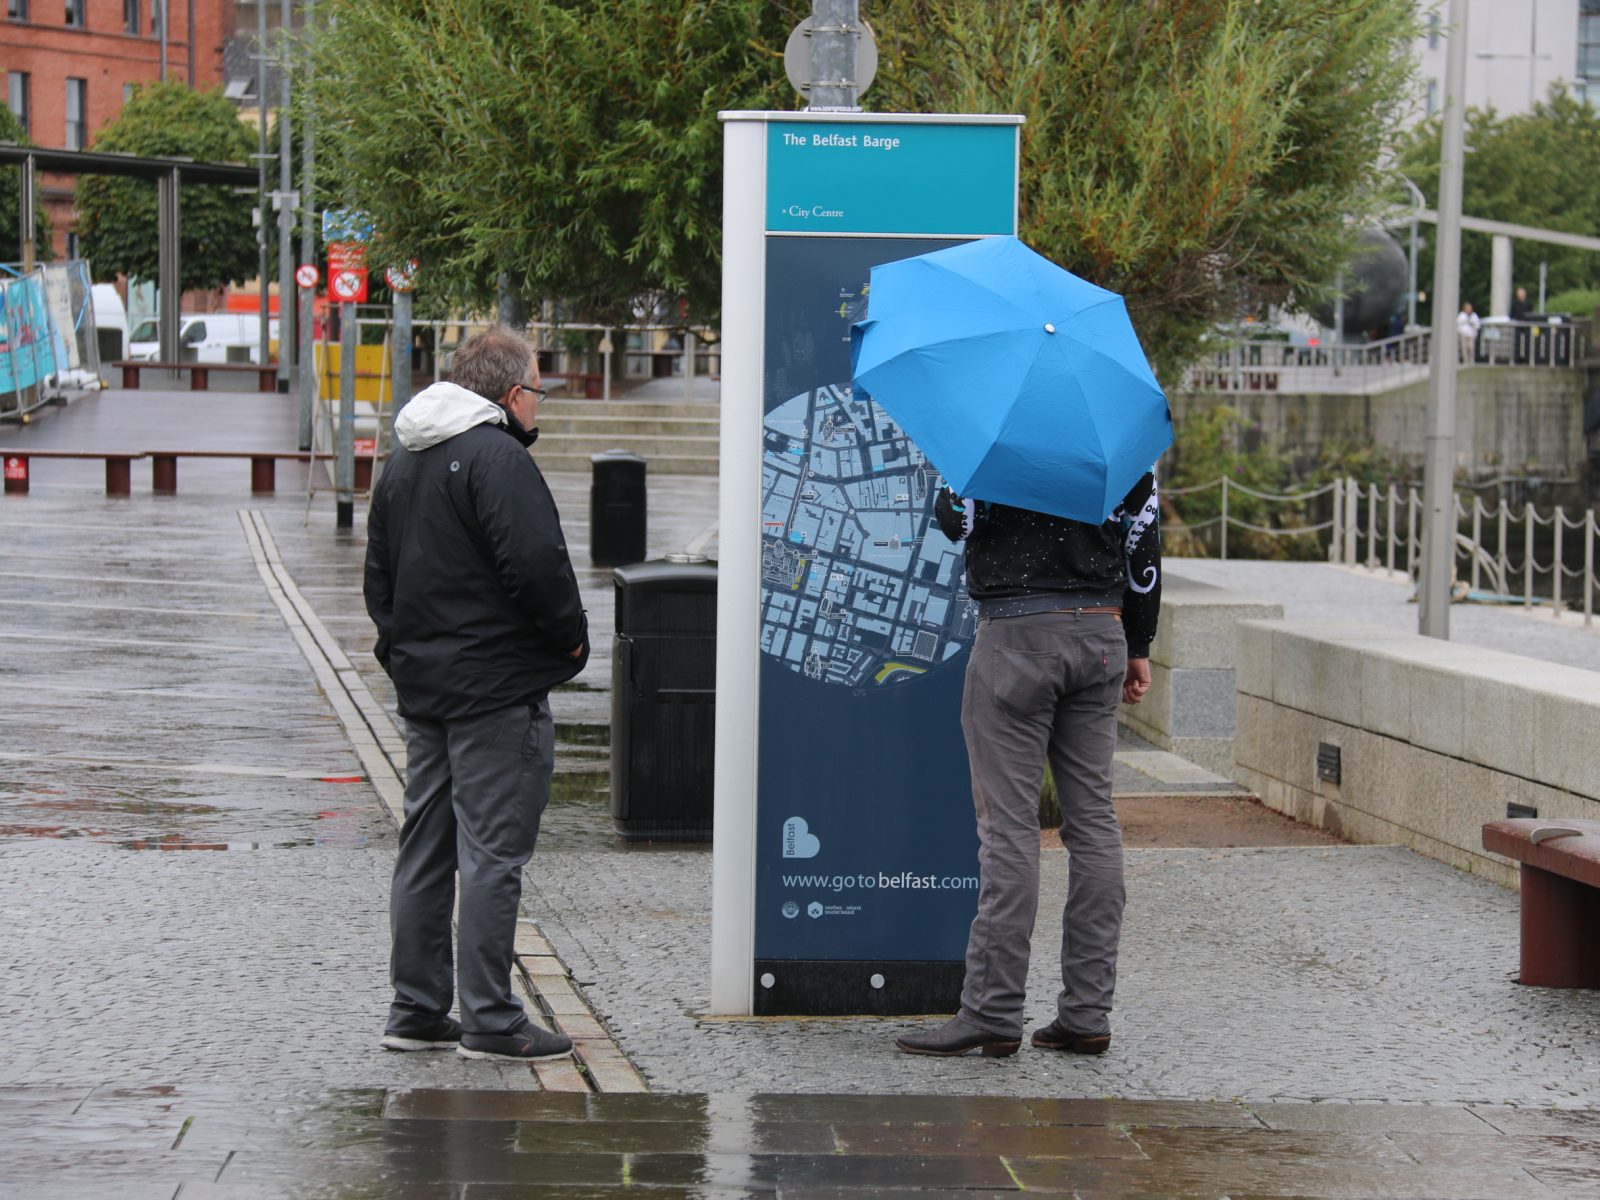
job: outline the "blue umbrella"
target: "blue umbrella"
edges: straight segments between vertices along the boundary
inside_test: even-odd
[[[872,268],[866,319],[851,326],[853,388],[867,394],[896,418],[958,494],[1094,523],[1103,522],[1172,441],[1170,410],[1131,326],[1122,297],[1077,278],[1011,237],[993,237]]]

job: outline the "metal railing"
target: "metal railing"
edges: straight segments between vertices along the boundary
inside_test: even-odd
[[[1600,528],[1592,507],[1570,515],[1562,505],[1542,510],[1530,501],[1515,505],[1502,496],[1488,503],[1472,489],[1452,495],[1457,521],[1454,582],[1457,598],[1492,603],[1549,606],[1553,612],[1582,611],[1585,625],[1593,624],[1596,589],[1595,547]],[[1234,528],[1274,537],[1316,536],[1330,563],[1405,573],[1416,579],[1421,558],[1422,495],[1417,486],[1365,484],[1349,477],[1303,492],[1273,493],[1253,489],[1227,476],[1203,484],[1163,490],[1168,499],[1220,489],[1220,515],[1200,522],[1167,522],[1172,532],[1195,532],[1217,527],[1220,558],[1229,558],[1228,529]],[[1303,526],[1269,527],[1240,519],[1229,510],[1233,494],[1243,494],[1261,503],[1306,504],[1331,493],[1329,520]],[[1526,480],[1496,479],[1475,486],[1480,490]]]
[[[1400,386],[1426,377],[1432,351],[1432,331],[1424,329],[1357,345],[1315,345],[1253,339],[1237,339],[1212,346],[1184,375],[1181,390],[1196,392],[1366,392]],[[1470,358],[1457,335],[1450,336],[1451,347],[1461,361],[1480,367],[1570,368],[1583,365],[1586,350],[1585,327],[1571,323],[1517,322],[1497,320],[1485,323],[1470,344]]]

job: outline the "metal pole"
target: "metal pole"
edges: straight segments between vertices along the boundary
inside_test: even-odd
[[[692,402],[694,398],[694,376],[696,339],[693,332],[686,329],[683,342],[684,398],[686,402]]]
[[[1547,261],[1541,261],[1539,272],[1539,295],[1538,310],[1541,314],[1545,311],[1548,267]]]
[[[34,156],[28,155],[25,160],[21,173],[20,208],[21,259],[24,274],[32,272],[35,261],[35,241],[36,237],[35,218],[36,205],[35,194],[36,177]]]
[[[1336,477],[1333,483],[1332,500],[1332,526],[1329,553],[1330,562],[1338,564],[1342,561],[1344,508],[1343,499],[1344,482],[1342,477]]]
[[[336,527],[349,530],[353,524],[354,478],[355,383],[358,334],[355,304],[346,302],[340,304],[341,338],[340,386],[339,418],[336,441]]]
[[[266,169],[268,133],[266,91],[266,0],[257,0],[257,86],[258,112],[258,215],[257,224],[259,307],[259,361],[264,364],[267,360],[267,351],[270,341],[270,325],[268,283],[269,259],[267,233],[267,178]]]
[[[1417,316],[1418,222],[1413,220],[1410,227],[1410,245],[1408,303],[1407,332],[1415,328]]]
[[[1448,640],[1451,575],[1454,556],[1455,519],[1453,490],[1456,428],[1456,354],[1440,352],[1431,355],[1428,435],[1424,487],[1426,514],[1421,585],[1419,589],[1419,633]],[[1464,92],[1466,57],[1467,0],[1450,0],[1447,62],[1433,306],[1433,340],[1436,349],[1448,346],[1459,298],[1461,221],[1464,151]]]
[[[1408,577],[1413,575],[1417,569],[1418,538],[1417,533],[1418,513],[1420,505],[1418,496],[1415,488],[1408,488],[1407,501],[1407,552],[1406,561]]]
[[[1220,553],[1221,560],[1226,561],[1228,557],[1229,494],[1229,476],[1223,475],[1221,485]]]
[[[1471,588],[1475,591],[1480,587],[1480,562],[1482,546],[1481,521],[1483,510],[1480,498],[1474,493],[1472,519],[1472,542],[1474,548],[1471,559]]]
[[[1524,514],[1525,531],[1524,540],[1524,609],[1531,608],[1533,589],[1533,579],[1535,566],[1534,539],[1536,511],[1532,502],[1526,502]]]
[[[1345,491],[1346,513],[1344,531],[1346,539],[1343,558],[1345,565],[1358,565],[1358,554],[1360,484],[1352,477],[1347,477]]]
[[[1370,569],[1376,569],[1378,562],[1376,552],[1378,490],[1375,483],[1369,485],[1368,504],[1367,555],[1366,566]]]
[[[292,393],[299,382],[293,353],[295,321],[293,273],[296,265],[293,259],[292,233],[294,209],[290,196],[292,186],[291,105],[291,0],[281,0],[278,41],[281,96],[279,111],[279,315],[279,388]]]
[[[394,292],[393,313],[393,333],[391,377],[391,424],[411,397],[411,353],[413,329],[413,298],[411,292]]]
[[[857,0],[813,0],[812,19],[812,74],[808,108],[856,110],[859,89],[855,78],[859,32],[859,5]]]
[[[187,83],[192,90],[196,83],[195,38],[195,0],[188,0],[187,9],[186,41],[187,51]]]
[[[179,246],[181,230],[180,177],[176,168],[158,178],[158,332],[160,357],[163,362],[179,362],[178,336],[180,319],[181,281],[181,256]]]
[[[1586,627],[1592,624],[1593,606],[1593,595],[1595,586],[1594,573],[1594,542],[1596,531],[1594,510],[1586,510],[1584,522],[1585,537],[1584,564],[1584,623]]]
[[[302,289],[300,297],[298,333],[299,450],[308,451],[312,446],[314,414],[319,383],[315,357],[315,288]],[[304,117],[301,210],[301,263],[314,263],[317,217],[314,197],[315,129],[314,91],[311,86],[314,67],[312,58],[308,54],[303,94],[306,98]],[[314,36],[316,0],[305,0],[303,28],[308,40]],[[289,343],[289,331],[280,324],[280,361],[284,358],[283,347]]]
[[[168,45],[168,10],[169,0],[155,0],[159,5],[160,16],[159,24],[160,57],[158,81],[165,82],[167,77]]]
[[[1562,589],[1564,565],[1563,558],[1564,526],[1566,522],[1563,509],[1557,505],[1554,510],[1554,528],[1552,582],[1552,615],[1559,618],[1563,607],[1562,600]]]

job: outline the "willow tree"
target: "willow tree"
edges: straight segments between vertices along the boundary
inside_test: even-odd
[[[1353,232],[1381,203],[1376,183],[1409,90],[1413,0],[1110,0],[875,0],[862,6],[880,41],[880,72],[866,100],[877,110],[1023,113],[1022,235],[1041,251],[1095,282],[1124,292],[1152,355],[1167,373],[1192,352],[1199,331],[1223,315],[1317,293],[1350,252]],[[654,0],[331,0],[331,25],[316,34],[320,142],[345,201],[369,210],[397,252],[425,262],[424,287],[453,302],[487,302],[502,272],[527,296],[561,297],[593,315],[621,316],[639,294],[682,295],[698,318],[715,320],[720,282],[721,108],[795,108],[780,56],[788,31],[810,4],[742,0],[666,5]]]

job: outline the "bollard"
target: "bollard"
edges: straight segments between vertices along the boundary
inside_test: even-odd
[[[618,566],[642,561],[646,554],[647,502],[646,481],[647,459],[624,450],[615,449],[593,456],[590,516],[590,557],[593,564],[599,566]]]
[[[271,457],[254,457],[251,461],[251,489],[253,494],[275,494],[275,475],[276,459]]]
[[[27,494],[29,490],[29,458],[24,455],[6,455],[4,463],[4,493],[9,494]]]

